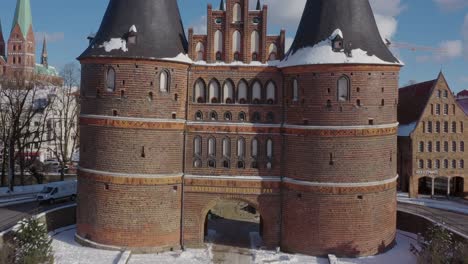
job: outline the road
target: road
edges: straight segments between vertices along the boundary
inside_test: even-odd
[[[55,208],[74,203],[68,201],[63,203],[57,203],[53,205],[44,204],[40,204],[37,202],[32,202],[21,204],[4,207],[0,208],[0,232],[5,230],[15,225],[19,221],[24,218]]]
[[[398,209],[412,213],[416,213],[416,214],[424,216],[433,220],[439,223],[443,223],[448,226],[457,231],[468,236],[468,215],[428,207],[418,205],[402,203],[398,203]]]

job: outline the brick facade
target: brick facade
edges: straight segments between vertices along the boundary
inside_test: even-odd
[[[454,195],[468,197],[468,174],[465,164],[467,157],[465,150],[465,145],[468,141],[468,134],[466,130],[467,116],[459,105],[450,89],[444,76],[440,74],[438,78],[419,90],[419,97],[425,97],[420,113],[419,118],[412,123],[414,128],[409,135],[402,135],[398,137],[399,156],[398,161],[398,171],[401,177],[399,188],[410,193],[410,197],[416,197],[420,194],[437,195]],[[408,97],[413,87],[401,88],[408,91],[402,95]]]
[[[400,66],[370,65],[315,65],[284,68],[251,64],[250,35],[253,30],[261,31],[258,61],[264,63],[269,59],[268,44],[276,43],[279,60],[284,56],[284,31],[278,36],[266,36],[267,7],[249,12],[247,0],[227,0],[225,12],[208,6],[208,36],[196,35],[189,29],[189,56],[197,62],[197,42],[203,43],[205,64],[146,59],[92,58],[82,59],[81,161],[79,175],[78,233],[80,237],[102,244],[143,251],[163,250],[182,246],[199,247],[203,245],[205,220],[208,211],[223,199],[244,201],[261,213],[263,241],[268,248],[280,246],[286,251],[318,255],[331,253],[343,256],[371,255],[383,251],[393,244],[396,228],[396,154],[398,83]],[[243,64],[229,64],[233,60],[231,35],[237,29],[242,35],[241,55]],[[228,33],[223,39],[222,63],[215,65],[214,34],[217,29]],[[338,100],[337,84],[341,77],[348,80],[349,96],[343,101]],[[168,92],[159,92],[159,77],[162,71],[170,73]],[[116,72],[115,91],[106,91],[107,72],[111,68]],[[231,24],[234,4],[241,4],[242,21]],[[299,86],[298,98],[293,98],[293,79]],[[256,17],[260,23],[250,23]]]

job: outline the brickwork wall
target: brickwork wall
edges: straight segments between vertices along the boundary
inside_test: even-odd
[[[87,169],[91,169],[109,172],[139,174],[181,174],[183,163],[183,144],[183,131],[169,131],[143,130],[87,126],[81,125],[80,130],[81,146],[80,150],[81,154],[80,166]],[[141,156],[144,148],[144,157]]]
[[[342,256],[372,255],[383,251],[394,242],[396,231],[396,191],[394,187],[383,192],[367,193],[362,193],[358,191],[354,194],[341,195],[306,192],[300,192],[287,189],[283,190],[283,219],[281,248],[287,252],[292,252],[313,255],[325,255],[330,253]]]
[[[305,119],[310,125],[336,125],[340,126],[351,125],[369,125],[369,119],[373,119],[374,125],[397,123],[397,115],[398,94],[397,90],[399,77],[398,68],[391,68],[375,66],[371,69],[366,67],[354,66],[335,67],[329,66],[319,67],[315,66],[305,67],[289,69],[285,72],[284,81],[284,87],[286,103],[286,121],[290,124],[303,124]],[[338,102],[337,87],[338,79],[345,75],[350,81],[350,96],[347,102]],[[299,97],[297,103],[293,101],[293,79],[297,79],[299,88]],[[331,106],[327,107],[327,100],[330,100]],[[384,105],[381,104],[384,99]]]
[[[94,175],[81,172],[78,182],[77,234],[81,237],[101,244],[132,248],[143,252],[146,247],[150,252],[157,248],[176,248],[180,246],[181,193],[181,184],[175,180],[173,184],[152,182],[148,184],[141,181],[135,181],[130,178],[126,181],[113,183],[111,178],[104,180]]]
[[[82,74],[81,91],[82,99],[81,104],[82,114],[88,114],[112,116],[115,109],[119,116],[132,117],[173,119],[174,112],[177,118],[185,119],[185,109],[187,78],[187,70],[188,66],[183,64],[167,62],[130,60],[126,61],[116,61],[105,59],[99,62],[88,63],[82,63]],[[116,71],[116,87],[115,92],[108,92],[105,83],[107,70],[110,66]],[[170,85],[169,92],[161,92],[159,84],[160,80],[159,76],[162,70],[167,70],[170,75]],[[149,97],[150,92],[154,94],[151,101]],[[125,93],[122,98],[122,91]]]
[[[8,41],[6,50],[8,59],[6,60],[9,66],[6,73],[8,77],[18,77],[31,78],[35,70],[35,66],[36,62],[35,57],[35,43],[34,32],[32,26],[30,27],[26,36],[23,36],[19,25],[15,25],[11,33]]]

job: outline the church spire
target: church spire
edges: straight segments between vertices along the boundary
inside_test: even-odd
[[[3,36],[1,20],[0,21],[0,57],[6,57],[5,54],[5,42]]]
[[[19,25],[20,28],[24,38],[26,38],[27,35],[29,30],[32,25],[32,14],[31,9],[30,0],[17,0],[17,3],[11,31],[13,31],[16,25]]]
[[[225,11],[225,7],[224,0],[221,0],[219,10],[224,11]]]
[[[256,9],[257,10],[261,10],[261,5],[260,0],[257,0]]]
[[[41,64],[46,68],[48,68],[48,60],[47,45],[46,38],[44,35],[43,46],[41,58]]]

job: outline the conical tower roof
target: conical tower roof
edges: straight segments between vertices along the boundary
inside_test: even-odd
[[[400,64],[399,60],[393,55],[383,41],[378,29],[371,7],[368,0],[308,0],[306,4],[298,30],[293,43],[287,55],[285,60],[289,60],[297,54],[302,58],[302,64],[351,63],[375,63]],[[323,51],[327,52],[332,50],[331,46],[324,48],[319,52],[313,48],[324,46],[326,41],[331,44],[332,39],[338,35],[342,37],[344,50],[339,54],[330,53],[328,57]],[[302,54],[307,48],[315,54],[315,58],[323,54],[323,58],[312,60],[308,63],[304,58],[306,54]]]
[[[11,30],[12,32],[17,23],[18,24],[25,39],[27,35],[30,27],[32,26],[32,14],[31,9],[30,0],[17,0],[17,4]]]
[[[152,59],[157,58],[171,58],[175,57],[181,53],[187,53],[187,42],[177,2],[173,0],[140,0],[136,1],[120,0],[110,0],[99,30],[95,37],[91,42],[89,47],[85,51],[78,59],[93,57],[143,58]],[[136,37],[134,43],[130,40],[131,36]]]

